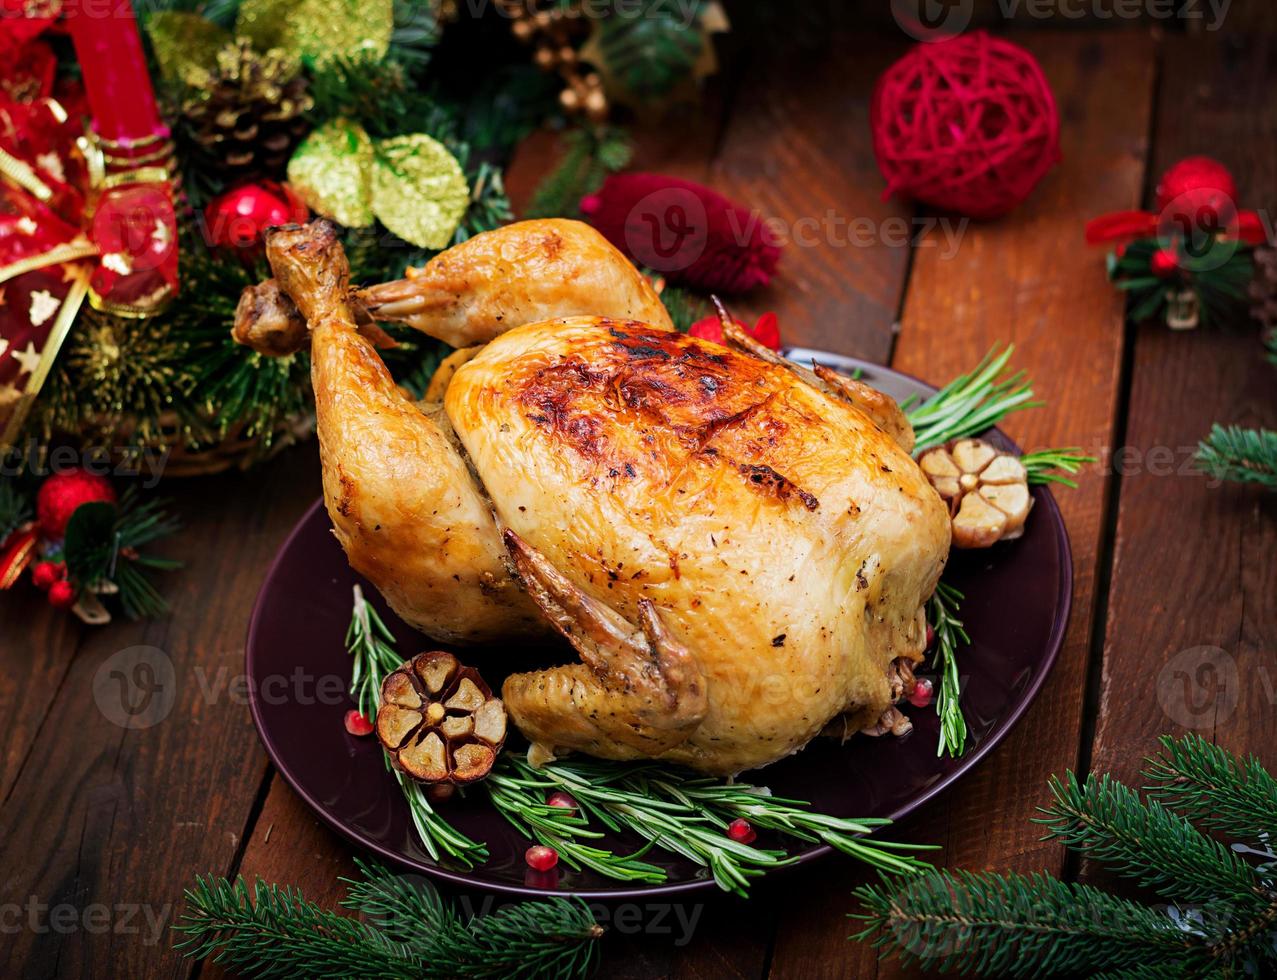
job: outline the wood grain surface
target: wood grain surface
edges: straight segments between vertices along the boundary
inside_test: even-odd
[[[1250,489],[1215,486],[1178,468],[1212,421],[1277,425],[1274,377],[1252,330],[1171,333],[1156,325],[1125,329],[1121,298],[1104,280],[1103,255],[1081,242],[1087,217],[1141,204],[1158,172],[1187,153],[1212,152],[1235,169],[1246,206],[1277,206],[1277,42],[1258,31],[1162,35],[1138,25],[1050,24],[1078,29],[1010,33],[1039,57],[1061,105],[1064,159],[1023,207],[997,223],[941,227],[937,216],[882,197],[866,121],[873,80],[910,41],[863,5],[816,0],[790,16],[757,6],[738,15],[704,108],[638,126],[635,166],[708,182],[774,220],[790,237],[775,285],[732,303],[743,319],[775,309],[787,341],[872,358],[938,383],[971,366],[991,346],[1012,340],[1046,407],[1015,416],[1006,428],[1025,448],[1074,444],[1105,458],[1059,499],[1076,559],[1074,610],[1061,660],[1041,696],[1009,738],[962,783],[891,833],[944,846],[940,861],[954,867],[1075,872],[1030,822],[1050,773],[1077,766],[1133,776],[1159,732],[1192,729],[1277,765],[1277,565],[1277,503]],[[247,620],[270,558],[320,489],[314,444],[293,449],[248,473],[164,485],[186,527],[166,548],[188,565],[168,586],[174,610],[160,621],[90,630],[47,608],[25,588],[0,595],[0,907],[19,910],[24,926],[0,936],[0,976],[220,976],[220,969],[179,958],[167,933],[196,874],[242,875],[296,886],[323,906],[337,903],[355,856],[288,788],[261,752],[239,682]],[[852,888],[867,877],[855,863],[836,857],[760,883],[751,901],[700,895],[679,909],[691,936],[608,933],[603,975],[611,977],[896,977],[901,971],[849,940]],[[173,670],[175,699],[163,720],[147,728],[125,728],[102,677],[133,647]],[[522,202],[562,148],[554,135],[537,134],[522,147],[507,180],[513,199]],[[1043,26],[981,2],[973,7],[976,23]],[[108,929],[93,927],[86,909],[108,906]],[[48,925],[51,907],[70,908],[65,928]],[[31,906],[45,909],[42,929],[25,924]],[[869,234],[848,240],[851,221]]]

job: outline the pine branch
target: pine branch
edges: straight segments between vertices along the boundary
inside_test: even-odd
[[[1191,734],[1177,740],[1167,736],[1160,737],[1161,753],[1151,758],[1142,774],[1151,784],[1145,787],[1151,797],[1212,829],[1223,832],[1233,837],[1277,840],[1277,782],[1253,755],[1241,760],[1198,735]]]
[[[1095,457],[1082,454],[1080,449],[1075,447],[1056,449],[1044,449],[1025,454],[1019,458],[1028,473],[1028,482],[1032,485],[1043,485],[1053,482],[1076,490],[1077,483],[1066,475],[1076,474],[1084,464],[1098,462]]]
[[[1216,424],[1207,439],[1200,443],[1195,459],[1197,466],[1209,475],[1218,479],[1260,485],[1270,490],[1277,490],[1277,432],[1269,430],[1246,429],[1236,426],[1226,427]]]
[[[251,892],[242,879],[197,878],[195,887],[186,892],[187,909],[174,928],[184,938],[174,947],[191,958],[208,958],[254,977],[347,977],[402,978],[502,977],[514,974],[543,978],[574,978],[588,976],[597,961],[600,929],[583,903],[558,899],[511,906],[467,921],[426,882],[409,880],[357,859],[361,879],[342,879],[351,885],[343,906],[370,916],[371,924],[328,911],[308,902],[296,891],[257,881]]]
[[[962,621],[956,618],[959,604],[965,596],[957,589],[940,582],[927,607],[927,619],[935,633],[935,652],[932,665],[940,672],[941,683],[936,698],[936,708],[941,724],[937,756],[947,752],[955,759],[964,753],[968,730],[960,705],[961,681],[957,661],[958,644],[969,645],[970,639],[964,628]]]
[[[913,397],[900,403],[916,435],[915,455],[954,439],[977,435],[995,426],[1011,412],[1039,406],[1043,403],[1033,401],[1033,387],[1022,370],[1005,374],[1014,346],[1009,344],[1002,352],[992,349],[971,372],[955,379],[930,398],[919,403]]]
[[[0,546],[17,529],[32,519],[33,509],[31,498],[21,490],[17,479],[8,477],[0,476]]]
[[[598,954],[597,940],[603,932],[581,900],[554,899],[505,907],[466,922],[443,902],[438,892],[425,881],[393,875],[378,866],[355,859],[363,880],[342,879],[352,886],[342,906],[364,914],[387,936],[400,942],[439,974],[463,977],[517,975],[533,977],[583,976],[591,972]]]
[[[402,944],[393,942],[368,925],[318,907],[292,889],[257,881],[251,892],[241,877],[233,883],[213,877],[197,877],[194,888],[186,891],[187,908],[173,928],[185,938],[174,945],[184,956],[199,960],[209,958],[231,970],[262,978],[306,976],[320,978],[366,977],[391,979],[424,977],[428,968]]]
[[[866,909],[856,917],[866,924],[853,938],[872,941],[880,950],[895,949],[906,964],[914,962],[927,969],[987,976],[1038,977],[1053,974],[1076,974],[1168,964],[1207,966],[1211,959],[1205,935],[1184,930],[1166,915],[1090,886],[1060,882],[1047,876],[939,871],[862,887],[855,892]]]
[[[626,167],[632,155],[632,147],[623,131],[612,126],[600,129],[584,128],[569,131],[563,138],[567,149],[558,164],[540,182],[526,208],[525,218],[579,217],[581,198],[598,190],[607,175]]]
[[[1069,848],[1097,860],[1124,877],[1131,878],[1172,901],[1205,902],[1224,896],[1237,908],[1256,912],[1268,904],[1255,871],[1244,861],[1215,840],[1201,833],[1186,819],[1153,802],[1143,803],[1136,792],[1106,775],[1090,777],[1082,784],[1071,771],[1063,780],[1053,777],[1049,784],[1054,800],[1042,810],[1047,816],[1036,821],[1048,828],[1047,839],[1059,839]]]
[[[363,715],[370,720],[375,719],[383,678],[402,664],[402,659],[393,646],[394,637],[376,611],[364,598],[360,586],[355,585],[352,618],[346,634],[346,646],[352,657],[352,676],[350,692]],[[486,846],[469,838],[454,828],[433,809],[421,785],[395,772],[395,777],[408,804],[411,818],[423,845],[432,858],[439,860],[443,854],[452,857],[471,867],[487,859],[488,853]]]

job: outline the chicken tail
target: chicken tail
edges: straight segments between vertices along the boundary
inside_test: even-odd
[[[653,757],[684,742],[704,719],[708,706],[705,677],[695,657],[670,634],[649,599],[640,601],[638,627],[610,608],[582,592],[543,556],[508,528],[503,538],[522,582],[543,613],[580,654],[583,663],[507,678],[502,696],[517,726],[534,743],[528,757],[535,763],[550,760],[557,749],[575,749],[610,758]]]

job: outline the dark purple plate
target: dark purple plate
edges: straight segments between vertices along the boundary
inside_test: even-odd
[[[284,778],[333,830],[385,858],[461,885],[517,894],[543,894],[545,889],[528,880],[523,855],[529,843],[490,806],[481,787],[440,806],[440,812],[467,836],[487,844],[490,860],[475,869],[431,859],[415,837],[407,807],[374,739],[348,736],[342,716],[354,704],[344,693],[351,669],[343,638],[350,618],[352,586],[359,581],[331,532],[328,516],[319,501],[294,529],[269,570],[251,619],[246,656],[251,710],[263,744]],[[1068,619],[1071,594],[1071,557],[1065,526],[1050,492],[1035,488],[1036,505],[1021,539],[978,552],[954,552],[945,578],[967,595],[960,613],[974,642],[961,652],[962,704],[970,732],[966,754],[959,759],[937,757],[938,717],[934,709],[903,706],[914,722],[913,732],[901,739],[856,737],[842,745],[820,738],[793,757],[742,777],[782,796],[810,801],[817,811],[840,816],[901,818],[934,797],[975,766],[1005,736],[1037,694],[1057,656]],[[638,886],[562,867],[555,893],[602,898],[628,898],[716,887],[707,870],[679,857],[656,852],[646,858],[667,869],[667,883]],[[934,389],[894,371],[839,355],[796,349],[786,353],[803,364],[813,358],[847,373],[859,368],[865,379],[898,398],[930,395]],[[405,657],[435,646],[388,611],[373,587],[363,589],[393,630]],[[495,689],[499,687],[501,651],[484,651],[473,656]],[[829,854],[829,848],[790,841],[789,850],[804,862]],[[574,657],[565,644],[559,662]],[[999,432],[992,438],[1014,449]]]

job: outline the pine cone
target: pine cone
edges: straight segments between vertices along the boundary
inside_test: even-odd
[[[1269,247],[1257,248],[1254,254],[1255,274],[1248,290],[1251,300],[1251,314],[1263,327],[1266,335],[1272,336],[1277,330],[1277,248]]]
[[[260,54],[242,37],[219,52],[217,71],[212,75],[207,89],[183,104],[182,113],[190,146],[223,176],[232,179],[282,176],[292,152],[310,128],[305,116],[313,103],[298,65],[277,48]]]

